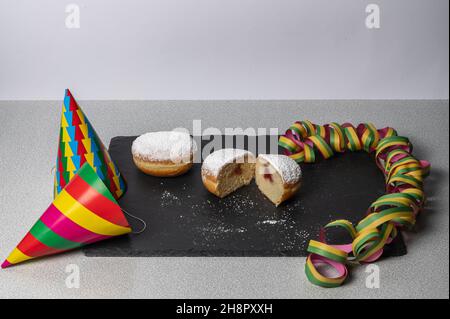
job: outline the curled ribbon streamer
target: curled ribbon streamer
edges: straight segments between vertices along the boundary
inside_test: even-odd
[[[412,227],[415,223],[416,217],[424,205],[425,199],[423,188],[423,180],[429,175],[431,166],[428,161],[415,159],[411,154],[413,148],[408,138],[398,135],[395,129],[388,127],[378,129],[371,123],[361,123],[356,127],[349,123],[340,124],[334,123],[318,125],[306,120],[295,122],[279,139],[279,145],[284,149],[284,153],[299,163],[314,163],[320,157],[327,159],[338,153],[349,151],[364,151],[370,154],[374,154],[375,162],[385,176],[386,193],[373,202],[369,207],[366,216],[355,226],[348,220],[336,220],[324,226],[319,235],[319,241],[311,240],[307,249],[310,254],[306,259],[305,272],[308,279],[311,283],[324,287],[337,287],[343,284],[348,275],[347,262],[372,263],[382,256],[384,246],[391,243],[398,233],[398,229]],[[344,229],[350,236],[352,241],[346,244],[332,245],[326,243],[325,231],[336,227]],[[330,266],[337,272],[337,276],[328,276],[319,272],[318,267],[321,263]]]

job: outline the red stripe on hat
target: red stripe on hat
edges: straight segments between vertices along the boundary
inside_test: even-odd
[[[55,254],[64,251],[47,246],[38,240],[29,232],[26,235],[18,245],[17,248],[23,253],[28,256],[33,257],[37,257],[47,255]]]

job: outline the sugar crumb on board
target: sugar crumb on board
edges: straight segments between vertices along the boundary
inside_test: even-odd
[[[267,219],[269,220],[258,221],[257,224],[260,225],[260,224],[267,225],[271,225],[282,224],[286,222],[286,220],[280,219],[281,220]]]
[[[186,205],[186,209],[179,213],[178,219],[184,227],[190,227],[193,237],[193,246],[197,248],[214,248],[221,247],[223,243],[232,239],[239,243],[250,240],[252,234],[264,233],[272,244],[266,249],[288,255],[293,251],[297,250],[301,247],[306,247],[309,241],[318,231],[313,227],[298,224],[300,215],[305,213],[304,209],[299,200],[292,200],[276,210],[272,209],[266,202],[254,197],[254,194],[237,192],[223,199],[208,196],[199,201],[192,201],[198,196],[192,196],[186,192],[188,188],[186,184],[181,184],[181,192],[163,191],[160,196],[161,207],[179,207]],[[236,223],[232,222],[227,218],[230,214],[236,217]],[[243,219],[247,214],[251,218],[245,223]],[[197,220],[202,220],[201,225],[197,224]],[[254,247],[251,249],[262,249],[262,247]],[[261,212],[255,215],[256,211]]]
[[[160,200],[161,202],[161,207],[164,207],[174,205],[181,205],[181,201],[179,197],[172,193],[166,190],[162,193]]]

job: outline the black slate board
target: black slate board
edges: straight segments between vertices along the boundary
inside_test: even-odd
[[[254,182],[223,199],[218,198],[208,192],[203,186],[200,175],[201,164],[196,164],[187,174],[174,178],[160,178],[145,175],[138,170],[132,161],[131,144],[135,137],[116,137],[111,140],[109,149],[111,156],[127,181],[128,188],[126,193],[119,201],[122,208],[146,221],[148,226],[145,232],[139,235],[131,234],[104,241],[85,247],[84,251],[87,256],[97,257],[180,256],[307,256],[306,250],[309,239],[316,239],[320,228],[332,220],[344,218],[356,223],[362,218],[371,202],[384,193],[384,179],[370,156],[364,152],[340,154],[331,159],[314,164],[302,164],[304,183],[297,195],[277,208],[259,192]],[[398,256],[407,253],[401,234],[385,250],[385,255]],[[328,235],[330,242],[343,242],[348,237],[343,233],[338,231]],[[137,221],[127,216],[132,226],[137,230],[142,226]],[[201,142],[202,147],[214,138],[225,141],[225,137],[211,137]],[[244,147],[248,146],[248,137],[246,137]]]

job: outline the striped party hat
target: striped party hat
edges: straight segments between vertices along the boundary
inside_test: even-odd
[[[62,109],[60,129],[59,143],[54,183],[54,196],[60,193],[83,165],[85,163],[89,163],[102,181],[103,181],[115,199],[120,198],[124,192],[126,188],[125,182],[117,167],[111,159],[107,150],[101,141],[88,119],[79,106],[69,90],[66,88]]]
[[[109,190],[90,165],[85,163],[66,186],[57,196],[40,218],[3,263],[0,267],[5,268],[27,260],[47,255],[55,254],[77,248],[81,246],[116,236],[130,233],[131,229],[119,205]]]

